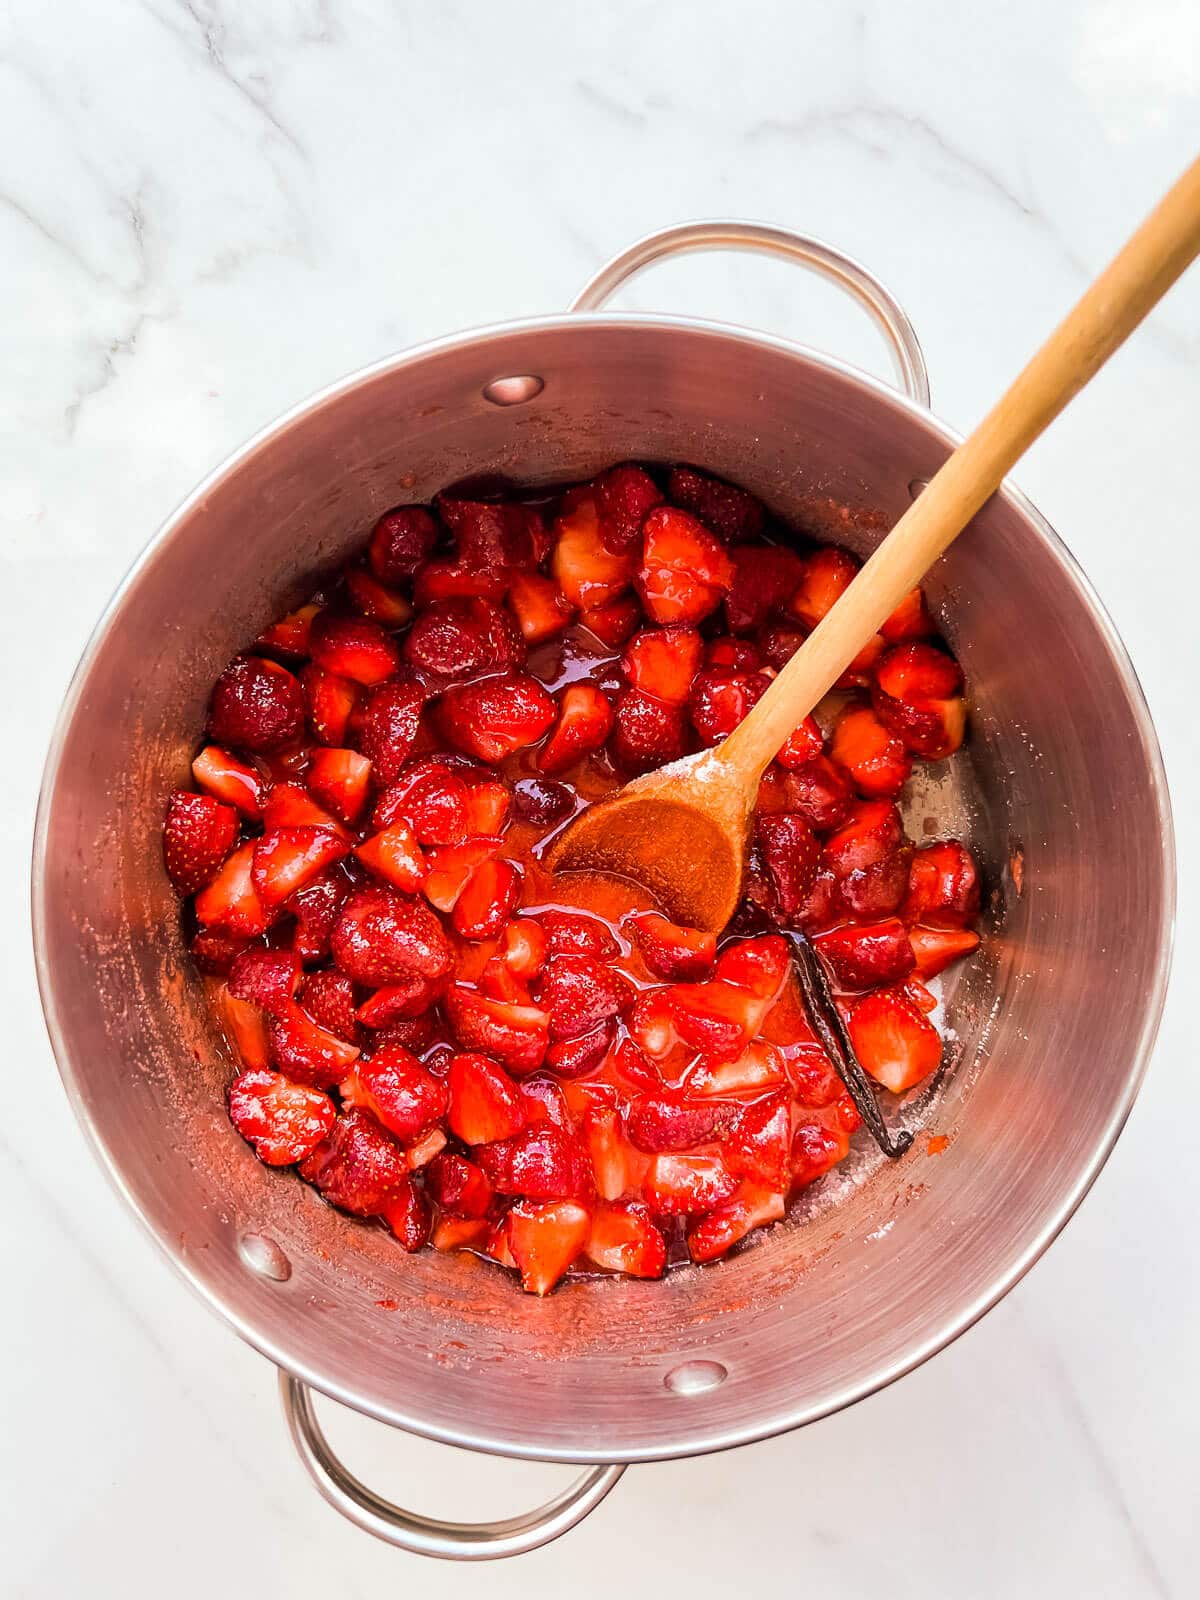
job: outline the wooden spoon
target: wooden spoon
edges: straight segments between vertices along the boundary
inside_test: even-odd
[[[740,899],[750,826],[761,776],[783,743],[1001,483],[1007,472],[1078,391],[1088,382],[1200,252],[1200,159],[1190,167],[1045,343],[973,433],[956,449],[737,728],[719,745],[636,778],[614,795],[584,811],[552,846],[547,861],[555,871],[596,871],[628,878],[648,890],[675,921],[716,932],[726,925]]]

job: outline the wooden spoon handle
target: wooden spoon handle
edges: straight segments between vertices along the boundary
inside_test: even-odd
[[[1015,462],[1137,326],[1200,251],[1200,159],[1189,168],[1047,340],[972,434],[956,449],[773,682],[768,691],[717,752],[725,763],[738,768],[747,783],[756,781],[784,741],[836,681],[856,655],[997,488]]]

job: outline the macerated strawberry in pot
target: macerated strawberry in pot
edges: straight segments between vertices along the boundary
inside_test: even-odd
[[[698,468],[622,462],[581,485],[516,497],[499,479],[386,512],[320,591],[269,626],[220,674],[186,788],[164,795],[164,865],[183,903],[183,934],[237,1068],[227,1095],[230,1120],[266,1165],[290,1166],[342,1211],[382,1221],[399,1250],[473,1251],[543,1295],[568,1275],[662,1276],[675,1261],[713,1262],[785,1215],[790,1198],[847,1157],[874,1083],[901,1094],[941,1067],[939,974],[978,947],[979,865],[956,839],[910,839],[899,806],[915,764],[952,754],[965,733],[965,683],[915,588],[831,693],[786,741],[759,784],[742,904],[719,935],[675,924],[630,884],[550,875],[545,854],[559,828],[628,778],[716,744],[737,726],[858,572],[858,557],[830,544],[792,543],[754,495]]]

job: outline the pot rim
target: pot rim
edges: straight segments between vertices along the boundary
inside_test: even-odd
[[[769,348],[833,372],[875,399],[919,421],[952,451],[965,436],[889,384],[851,364],[794,340],[714,319],[664,314],[602,311],[564,313],[492,323],[423,342],[358,369],[322,387],[268,423],[214,467],[161,524],[123,576],[93,628],[73,672],[49,741],[36,810],[31,869],[31,910],[36,977],[47,1031],[64,1087],[78,1123],[109,1182],[187,1286],[241,1338],[283,1370],[324,1395],[363,1414],[436,1442],[512,1458],[583,1464],[652,1461],[706,1454],[774,1437],[844,1409],[914,1370],[973,1326],[1019,1282],[1065,1228],[1105,1165],[1127,1120],[1146,1073],[1160,1027],[1173,957],[1176,898],[1176,856],[1171,802],[1160,745],[1140,681],[1111,617],[1067,545],[1023,492],[1006,479],[997,492],[1033,526],[1090,612],[1129,697],[1156,801],[1162,853],[1162,905],[1158,934],[1159,956],[1154,988],[1146,997],[1139,1039],[1103,1132],[1066,1193],[1045,1216],[1035,1235],[999,1271],[987,1290],[972,1299],[909,1352],[830,1395],[773,1417],[695,1437],[681,1450],[665,1444],[644,1450],[544,1448],[479,1437],[367,1402],[298,1359],[230,1307],[177,1248],[177,1240],[144,1213],[78,1091],[72,1058],[59,1020],[54,980],[46,955],[46,844],[63,748],[94,659],[129,592],[201,501],[224,479],[292,426],[372,379],[467,346],[554,331],[593,329],[700,333]],[[495,377],[507,375],[500,362]]]

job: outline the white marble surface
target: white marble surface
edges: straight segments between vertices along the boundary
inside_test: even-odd
[[[907,305],[923,338],[940,413],[967,426],[1147,205],[1195,152],[1200,13],[1190,0],[1015,0],[988,8],[916,3],[685,3],[421,5],[412,0],[10,1],[0,17],[0,436],[3,918],[2,1230],[0,1592],[24,1596],[373,1595],[418,1584],[426,1595],[655,1595],[673,1581],[704,1597],[777,1590],[853,1597],[1180,1596],[1196,1593],[1195,1463],[1199,1445],[1196,1046],[1188,993],[1200,956],[1196,844],[1196,423],[1200,408],[1200,271],[1029,457],[1018,478],[1075,548],[1123,630],[1158,718],[1180,818],[1183,891],[1175,989],[1151,1075],[1125,1136],[1082,1212],[1044,1262],[973,1333],[892,1390],[802,1433],[715,1458],[634,1470],[590,1522],[556,1547],[488,1570],[417,1564],[352,1530],[315,1498],[284,1441],[271,1370],[188,1297],[107,1188],[73,1126],[41,1027],[28,948],[25,871],[39,766],[53,716],[91,621],[138,548],[188,487],[252,430],[316,386],[408,342],[478,322],[560,308],[604,256],[661,222],[716,213],[768,218],[826,236],[871,263]],[[712,260],[675,265],[637,286],[636,303],[744,318],[879,363],[870,331],[782,267]],[[469,1458],[342,1416],[330,1429],[365,1476],[433,1511],[475,1515],[518,1509],[567,1471]]]

